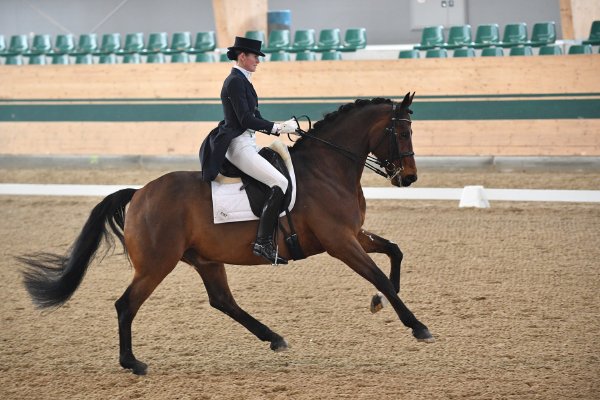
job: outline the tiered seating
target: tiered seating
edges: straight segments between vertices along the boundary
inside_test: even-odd
[[[448,33],[448,41],[440,46],[446,49],[456,49],[466,47],[470,45],[472,41],[472,35],[471,26],[467,24],[468,25],[451,26]]]
[[[470,46],[479,49],[500,45],[500,30],[498,24],[486,24],[480,25],[477,28],[475,40]]]
[[[548,45],[540,47],[538,55],[562,55],[563,53],[562,49],[557,45]]]
[[[554,44],[556,40],[556,30],[554,22],[542,22],[534,24],[532,31],[531,40],[526,43],[534,47],[539,47]]]
[[[512,24],[507,24],[504,29],[504,32],[502,42],[500,43],[501,47],[508,48],[526,45],[528,40],[527,27],[526,23],[516,23]]]
[[[592,23],[592,25],[590,29],[590,33],[588,39],[583,41],[582,44],[596,45],[600,45],[600,20],[597,20]]]
[[[343,52],[351,52],[356,51],[360,49],[364,49],[367,44],[367,34],[365,28],[348,28],[345,33],[344,38],[343,44],[339,50]]]
[[[29,47],[26,35],[14,35],[11,36],[8,48],[2,52],[2,55],[5,59],[5,63],[8,65],[19,65],[23,64],[23,54],[29,50]]]
[[[533,55],[533,51],[531,46],[520,46],[518,47],[512,47],[510,50],[509,55],[512,56],[531,56]]]
[[[580,45],[572,45],[569,49],[568,54],[572,55],[575,54],[592,54],[592,46],[589,44],[582,44]]]
[[[58,34],[55,39],[55,44],[50,53],[50,56],[52,60],[52,64],[70,64],[70,55],[75,49],[75,40],[73,34]]]
[[[12,35],[8,47],[4,36],[0,35],[0,57],[4,59],[4,64],[23,64],[25,59],[30,64],[44,64],[50,61],[54,64],[88,64],[99,63],[103,64],[126,63],[160,63],[171,62],[176,63],[229,61],[224,51],[216,49],[216,40],[214,31],[202,31],[196,33],[194,42],[190,32],[174,32],[171,37],[165,32],[154,32],[149,34],[146,42],[144,32],[126,33],[123,44],[120,33],[104,33],[99,41],[97,33],[81,34],[77,38],[70,34],[57,35],[53,46],[51,35],[34,35],[30,47],[27,35]],[[290,61],[294,59],[300,61],[331,60],[342,60],[342,53],[354,52],[367,46],[366,28],[348,28],[342,40],[340,28],[319,30],[318,40],[314,29],[296,30],[292,39],[290,30],[272,30],[267,41],[263,31],[257,30],[245,32],[246,37],[263,41],[263,51],[270,54],[269,60],[278,61]]]
[[[444,58],[449,56],[448,51],[453,51],[453,57],[474,57],[478,55],[485,57],[497,57],[506,54],[503,49],[507,49],[510,56],[552,55],[573,54],[594,54],[592,46],[596,44],[600,45],[600,21],[594,21],[591,27],[589,37],[580,44],[575,44],[563,52],[562,45],[556,44],[556,33],[555,22],[537,22],[532,26],[531,39],[528,38],[527,24],[521,22],[506,24],[501,38],[499,24],[484,24],[477,26],[475,40],[471,41],[471,25],[450,26],[448,30],[448,40],[444,42],[444,26],[431,26],[423,28],[420,43],[414,46],[412,50],[403,50],[399,52],[398,58],[422,58],[421,52],[424,51],[425,58]]]
[[[105,64],[124,63],[173,63],[230,61],[223,50],[216,48],[216,40],[214,31],[202,31],[196,33],[194,42],[190,32],[174,32],[171,37],[165,32],[151,32],[146,43],[143,32],[127,33],[123,44],[119,33],[102,34],[100,46],[97,33],[81,34],[77,39],[71,34],[57,34],[53,44],[51,35],[35,34],[29,43],[27,35],[12,35],[9,39],[0,34],[0,57],[7,65],[36,64],[86,64],[101,63]],[[526,24],[521,22],[506,24],[502,36],[498,24],[483,24],[476,27],[474,39],[471,25],[455,25],[448,28],[446,42],[444,27],[439,25],[424,28],[419,43],[410,50],[401,50],[397,57],[404,59],[491,56],[501,56],[562,55],[593,54],[597,53],[592,46],[600,45],[600,19],[592,23],[588,37],[567,47],[564,43],[556,43],[556,30],[554,22],[540,22],[533,24],[530,39]],[[295,31],[293,37],[288,29],[271,30],[267,42],[263,30],[247,31],[244,36],[263,41],[263,51],[270,55],[264,58],[270,61],[290,61],[343,60],[343,53],[356,51],[367,47],[366,28],[347,28],[343,37],[340,28],[321,29],[318,33],[313,29],[300,29]]]
[[[31,47],[25,52],[22,54],[29,59],[29,64],[38,65],[42,65],[46,64],[46,55],[51,51],[52,47],[50,35],[44,34],[36,34],[33,39]]]
[[[421,40],[420,44],[414,46],[414,50],[429,50],[441,47],[444,43],[443,26],[439,25],[437,26],[433,26],[425,27],[422,32]]]
[[[144,37],[143,33],[140,32],[136,33],[130,33],[126,35],[124,48],[117,50],[116,54],[122,56],[122,63],[141,63],[142,61],[140,53],[144,48]]]
[[[250,31],[246,32],[245,37],[263,41],[263,52],[270,54],[269,61],[288,61],[292,59],[291,54],[296,54],[295,60],[300,61],[314,61],[319,59],[316,53],[322,53],[321,60],[343,60],[342,52],[353,52],[365,48],[367,44],[366,28],[348,28],[345,33],[342,41],[340,28],[333,28],[331,29],[322,29],[317,36],[315,29],[302,29],[296,30],[292,40],[290,30],[273,30],[269,35],[268,42],[264,42],[264,34],[260,31]]]

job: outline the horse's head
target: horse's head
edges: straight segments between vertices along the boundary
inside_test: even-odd
[[[417,170],[415,162],[412,141],[411,119],[409,115],[413,112],[409,108],[413,101],[414,94],[407,93],[400,105],[393,103],[391,112],[385,116],[382,124],[388,124],[383,133],[375,134],[380,137],[370,151],[376,156],[391,182],[394,186],[409,186],[417,180]]]

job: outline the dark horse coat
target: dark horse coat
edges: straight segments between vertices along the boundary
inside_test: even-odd
[[[274,123],[263,119],[258,109],[258,98],[253,86],[239,69],[233,68],[231,72],[224,82],[221,93],[221,98],[224,114],[224,120],[220,122],[217,128],[213,129],[203,142],[201,146],[199,155],[202,169],[202,181],[213,181],[218,174],[231,140],[240,135],[248,129],[271,132]]]

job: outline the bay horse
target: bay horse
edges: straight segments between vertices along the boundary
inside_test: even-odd
[[[224,264],[253,265],[265,264],[265,259],[252,254],[252,244],[257,228],[257,221],[214,224],[210,184],[201,180],[201,171],[179,171],[166,174],[138,189],[123,189],[109,195],[96,205],[71,248],[63,255],[40,253],[17,257],[26,266],[23,271],[24,283],[36,306],[40,308],[60,307],[71,297],[81,282],[103,239],[113,248],[114,242],[111,232],[120,240],[135,270],[131,283],[115,304],[118,318],[120,365],[136,374],[146,374],[147,365],[135,357],[132,350],[132,322],[142,304],[180,261],[191,265],[203,280],[211,306],[227,314],[276,351],[286,350],[288,345],[285,339],[251,316],[236,303],[229,288]],[[411,105],[414,95],[408,93],[400,104],[387,99],[356,100],[327,115],[303,134],[290,149],[297,179],[297,199],[291,213],[302,250],[307,257],[325,252],[343,262],[373,285],[387,299],[404,325],[412,329],[413,336],[419,341],[434,342],[433,337],[426,326],[418,320],[399,298],[400,280],[400,266],[403,255],[398,245],[363,229],[366,205],[360,182],[365,165],[388,177],[393,186],[408,186],[418,179],[412,144]],[[391,270],[389,279],[366,253],[384,253],[390,258]],[[291,257],[280,234],[278,244],[283,258]],[[376,294],[372,303],[372,311],[377,311],[380,300]],[[368,159],[379,165],[369,164]],[[280,222],[287,225],[283,217]]]

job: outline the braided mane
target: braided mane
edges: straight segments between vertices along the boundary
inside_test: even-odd
[[[316,122],[310,132],[316,132],[322,129],[333,122],[341,116],[346,114],[357,108],[361,108],[368,105],[375,104],[392,104],[391,99],[379,98],[367,99],[358,99],[353,102],[340,106],[337,110],[326,114],[322,120]]]

